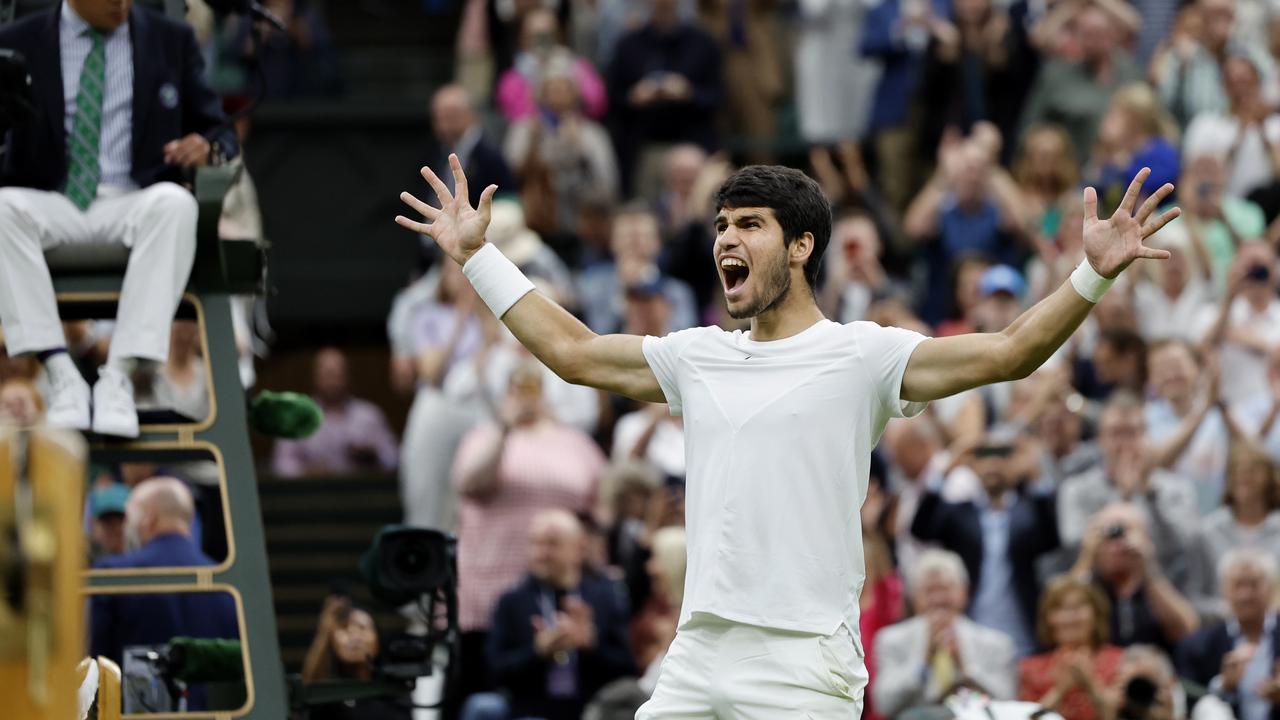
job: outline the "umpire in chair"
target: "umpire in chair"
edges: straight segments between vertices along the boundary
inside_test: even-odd
[[[32,80],[35,114],[12,129],[8,152],[0,161],[0,322],[9,354],[34,354],[42,361],[51,383],[47,423],[121,437],[138,437],[138,420],[130,376],[139,362],[162,362],[167,355],[171,322],[192,267],[196,243],[197,202],[182,184],[187,171],[232,157],[238,150],[233,131],[225,124],[219,100],[203,80],[203,63],[191,28],[127,0],[68,0],[0,30],[0,46],[23,54]],[[130,251],[107,361],[91,391],[68,355],[45,253],[58,247],[95,245],[121,245]]]

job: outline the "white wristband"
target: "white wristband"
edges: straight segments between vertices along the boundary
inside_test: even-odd
[[[492,243],[485,243],[463,266],[463,272],[471,283],[479,296],[499,320],[519,299],[536,288],[533,283],[508,259]]]
[[[1116,279],[1106,279],[1096,272],[1086,258],[1075,268],[1070,277],[1070,281],[1074,289],[1085,299],[1091,303],[1097,303],[1106,292],[1114,283]]]

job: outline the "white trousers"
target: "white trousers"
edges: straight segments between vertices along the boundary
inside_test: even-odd
[[[61,246],[104,244],[122,245],[130,250],[109,354],[112,359],[139,358],[160,361],[167,359],[171,323],[194,260],[198,206],[191,193],[174,183],[162,182],[143,189],[114,196],[101,195],[83,212],[62,194],[17,187],[0,187],[0,319],[8,352],[14,355],[66,346],[45,252]]]
[[[864,692],[868,679],[863,659],[848,629],[843,624],[835,634],[826,636],[771,629],[732,622],[704,614],[696,614],[680,630],[662,662],[658,681],[651,699],[637,711],[636,720],[775,720],[779,719],[856,720],[861,716]]]
[[[402,439],[399,470],[402,501],[405,512],[405,523],[415,527],[430,528],[456,533],[458,497],[450,478],[454,455],[464,436],[480,419],[466,407],[460,407],[435,387],[419,387],[409,413]]]

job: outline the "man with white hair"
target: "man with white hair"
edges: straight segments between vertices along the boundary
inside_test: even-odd
[[[911,707],[939,703],[959,687],[971,687],[998,699],[1014,698],[1016,677],[1014,642],[1004,633],[977,625],[962,614],[968,603],[969,579],[963,562],[957,554],[944,550],[932,549],[920,554],[910,580],[915,617],[883,629],[875,638],[877,665],[885,670],[878,675],[871,691],[876,712],[885,717],[893,717]]]
[[[239,627],[234,600],[230,594],[219,592],[176,592],[121,595],[93,595],[90,599],[90,657],[105,656],[122,665],[126,649],[167,644],[175,636],[233,639],[239,638]],[[154,477],[135,485],[125,506],[125,535],[129,553],[104,558],[95,563],[95,568],[186,567],[216,565],[192,538],[194,503],[190,492],[184,482],[171,477]],[[203,710],[206,702],[203,688],[196,686],[188,699],[188,710]]]
[[[1218,564],[1221,593],[1229,609],[1227,620],[1206,627],[1185,639],[1178,648],[1177,659],[1180,674],[1187,679],[1208,687],[1212,693],[1231,705],[1237,720],[1269,720],[1274,710],[1280,710],[1280,674],[1276,669],[1280,639],[1274,600],[1278,575],[1276,558],[1264,550],[1252,548],[1238,548],[1227,552]]]

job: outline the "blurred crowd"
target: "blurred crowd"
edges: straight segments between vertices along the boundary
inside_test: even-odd
[[[829,318],[907,327],[932,335],[1000,331],[1062,283],[1083,256],[1081,188],[1092,185],[1108,215],[1139,168],[1152,168],[1143,195],[1173,181],[1182,216],[1151,239],[1172,258],[1131,267],[1061,350],[1028,379],[969,391],[932,404],[922,417],[891,423],[874,455],[862,517],[867,574],[861,597],[861,645],[870,674],[866,718],[923,717],[958,691],[1040,702],[1070,720],[1229,718],[1256,720],[1280,715],[1280,374],[1280,3],[1262,0],[463,0],[454,82],[437,90],[428,108],[438,151],[428,164],[453,190],[446,157],[458,154],[473,194],[498,183],[488,240],[596,332],[660,335],[705,323],[731,327],[712,262],[711,195],[736,166],[751,162],[799,162],[828,192],[836,219],[817,294]],[[567,384],[530,357],[424,237],[420,264],[388,314],[389,384],[413,403],[398,441],[378,406],[353,396],[343,352],[329,347],[315,356],[315,394],[326,420],[316,437],[276,444],[272,466],[282,476],[399,469],[407,523],[457,532],[463,695],[448,714],[465,718],[627,718],[647,696],[676,629],[684,579],[684,432],[669,410]],[[307,677],[361,676],[360,655],[378,652],[369,614],[326,608]],[[0,387],[0,414],[23,420],[40,409],[36,385],[12,372]],[[181,366],[164,371],[181,385]]]

